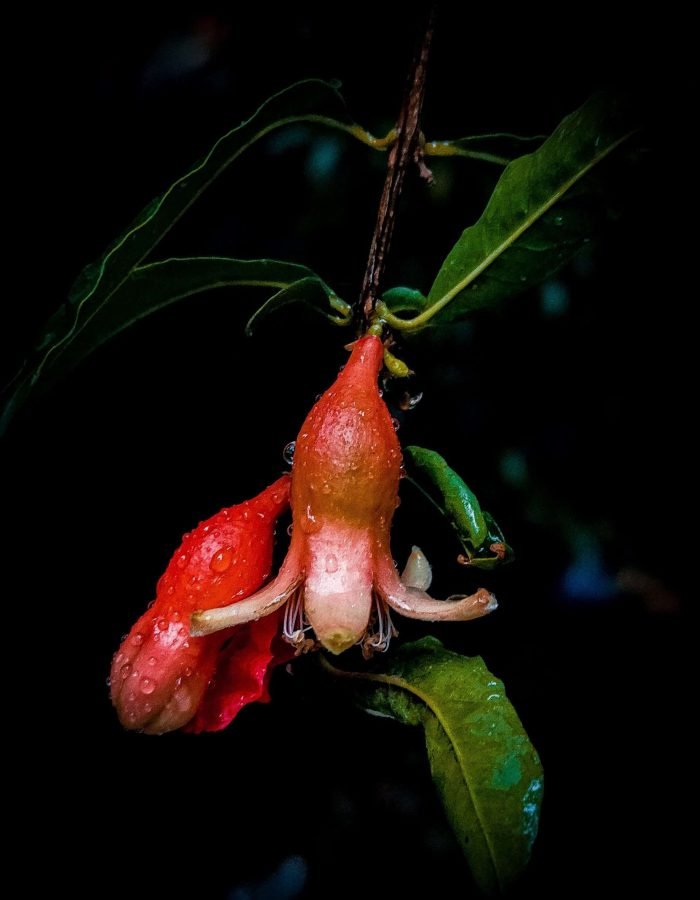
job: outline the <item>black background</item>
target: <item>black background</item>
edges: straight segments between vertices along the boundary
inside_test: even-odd
[[[248,708],[224,734],[156,739],[121,732],[109,703],[105,677],[118,640],[142,611],[182,532],[220,508],[256,493],[282,470],[281,450],[344,359],[345,334],[295,311],[270,320],[251,341],[241,332],[257,298],[242,292],[200,297],[152,317],[98,352],[15,428],[4,450],[9,573],[6,696],[18,800],[9,810],[20,844],[43,863],[24,872],[28,888],[44,877],[57,889],[100,896],[115,886],[136,895],[156,883],[165,894],[221,898],[471,895],[469,876],[433,792],[420,733],[363,715],[299,676],[276,675],[272,705]],[[513,567],[480,580],[498,593],[502,608],[487,620],[446,628],[399,622],[402,639],[435,632],[452,650],[482,655],[506,687],[546,765],[546,796],[541,835],[520,895],[626,892],[655,884],[674,894],[684,769],[676,754],[684,729],[683,603],[690,586],[691,537],[685,513],[692,456],[682,424],[688,414],[685,298],[666,273],[673,239],[654,111],[665,93],[647,22],[619,24],[601,16],[541,29],[530,13],[503,21],[443,12],[434,45],[423,125],[430,138],[498,130],[545,134],[598,87],[621,81],[636,88],[649,111],[643,154],[625,191],[626,213],[557,283],[566,300],[557,313],[535,289],[438,341],[420,341],[404,349],[426,395],[415,411],[402,416],[401,439],[441,450],[498,518],[518,556]],[[18,104],[22,172],[31,172],[31,215],[22,245],[23,285],[12,298],[2,365],[8,376],[81,267],[96,257],[143,205],[272,92],[304,76],[339,78],[353,115],[377,135],[387,131],[395,115],[421,19],[396,6],[324,12],[220,9],[188,4],[168,16],[110,8],[23,26],[17,80],[31,88]],[[180,224],[155,255],[211,253],[288,259],[310,265],[349,300],[360,287],[385,158],[338,136],[314,132],[282,145],[271,141],[239,162]],[[441,162],[432,190],[408,178],[387,281],[426,288],[460,229],[478,216],[497,172],[481,162]],[[458,548],[417,498],[404,491],[394,552],[401,559],[416,540],[435,564],[438,597],[477,584],[453,563]],[[193,40],[206,49],[199,64],[186,68]]]

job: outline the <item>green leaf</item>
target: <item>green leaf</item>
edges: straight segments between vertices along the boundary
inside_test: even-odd
[[[417,331],[429,324],[443,324],[463,319],[476,309],[489,306],[551,276],[596,234],[607,215],[606,195],[594,172],[609,155],[627,141],[634,132],[630,111],[618,98],[601,93],[592,97],[579,109],[565,118],[550,137],[534,152],[516,159],[505,168],[480,219],[464,231],[444,262],[431,288],[423,311],[412,319],[394,321],[389,317],[389,324],[405,331]]]
[[[428,298],[418,290],[413,288],[398,286],[385,291],[381,296],[381,300],[385,303],[388,308],[394,312],[418,312],[424,309]]]
[[[370,672],[348,672],[335,669],[324,661],[325,668],[348,680],[356,700],[366,711],[394,718],[400,722],[424,728],[431,772],[448,818],[480,889],[489,895],[503,892],[517,879],[527,865],[537,832],[544,776],[539,758],[504,690],[503,684],[488,671],[481,657],[466,658],[446,650],[438,640],[428,636],[383,659],[378,668]]]
[[[249,320],[246,326],[246,335],[251,336],[262,319],[288,304],[300,302],[318,311],[333,323],[342,326],[346,326],[352,323],[352,307],[336,295],[328,285],[319,277],[311,275],[298,280],[288,286],[284,287],[271,297],[259,308]]]
[[[458,473],[453,470],[442,456],[435,451],[416,446],[409,446],[404,449],[404,457],[410,481],[431,501],[448,520],[457,533],[469,563],[480,568],[492,568],[502,562],[510,562],[513,554],[496,522],[490,514],[482,510],[477,498]]]
[[[151,201],[98,261],[87,266],[77,279],[69,295],[68,303],[52,316],[37,345],[35,354],[15,380],[0,423],[0,433],[5,429],[12,416],[34,391],[37,385],[47,386],[55,374],[67,370],[70,362],[60,359],[65,355],[80,357],[86,352],[72,354],[71,345],[78,340],[85,349],[90,341],[80,336],[97,315],[106,315],[106,320],[123,318],[104,307],[119,302],[124,295],[118,293],[130,275],[206,188],[249,146],[276,128],[294,122],[315,122],[347,131],[372,146],[382,145],[353,123],[335,86],[319,80],[308,80],[297,83],[268,99],[252,117],[220,138],[203,158],[160,196]]]

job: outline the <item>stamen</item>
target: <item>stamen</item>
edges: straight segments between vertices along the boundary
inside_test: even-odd
[[[296,656],[307,653],[318,648],[318,643],[315,639],[307,637],[307,633],[312,630],[304,616],[303,605],[303,589],[298,589],[286,604],[282,633],[282,638],[294,647]]]
[[[373,609],[368,628],[363,637],[358,643],[361,645],[363,657],[368,659],[378,652],[385,652],[388,648],[392,637],[397,637],[398,633],[392,622],[388,606],[377,594],[373,592]]]

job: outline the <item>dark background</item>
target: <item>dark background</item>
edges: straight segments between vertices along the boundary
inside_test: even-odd
[[[200,297],[159,314],[102,348],[15,429],[4,449],[8,566],[19,582],[5,593],[12,613],[6,691],[18,802],[9,809],[20,847],[37,853],[43,864],[24,872],[28,887],[44,877],[56,889],[99,896],[115,886],[137,895],[154,883],[168,894],[220,898],[471,895],[469,876],[432,789],[420,732],[362,715],[300,676],[276,675],[272,705],[248,708],[224,734],[155,739],[122,732],[109,704],[106,682],[111,655],[146,603],[181,534],[203,518],[258,491],[282,469],[281,451],[344,359],[347,335],[297,310],[267,321],[253,340],[243,339],[243,323],[262,297],[245,291]],[[688,417],[685,300],[665,273],[675,231],[663,199],[666,180],[653,113],[664,93],[647,24],[591,16],[550,36],[532,20],[461,19],[445,10],[435,41],[423,124],[430,139],[497,130],[545,134],[598,87],[621,81],[635,88],[651,115],[632,173],[621,173],[625,213],[590,250],[550,283],[443,335],[403,347],[425,397],[413,412],[401,415],[400,438],[444,452],[501,524],[518,557],[514,566],[478,580],[455,565],[456,543],[407,487],[397,523],[396,557],[418,541],[436,566],[436,596],[486,584],[498,594],[501,609],[487,620],[447,628],[399,622],[402,640],[434,632],[453,650],[480,655],[503,681],[546,766],[546,795],[541,834],[519,895],[617,893],[658,886],[673,896],[685,772],[677,749],[684,731],[684,602],[689,590],[692,547],[686,508],[692,459],[683,423]],[[393,124],[420,21],[395,6],[329,12],[216,9],[187,3],[177,15],[117,10],[65,15],[24,31],[22,80],[33,87],[18,109],[23,118],[20,166],[32,171],[33,198],[22,289],[14,296],[3,342],[2,371],[11,375],[44,318],[62,301],[80,268],[97,256],[141,207],[270,93],[304,76],[339,78],[354,118],[379,135]],[[297,128],[276,135],[238,162],[165,241],[155,255],[210,253],[280,258],[308,264],[350,301],[359,291],[386,158],[336,134]],[[460,231],[477,217],[498,174],[488,163],[436,161],[433,189],[408,178],[386,284],[406,283],[425,289]]]

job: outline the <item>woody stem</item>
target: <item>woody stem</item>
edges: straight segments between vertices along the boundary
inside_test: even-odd
[[[422,175],[430,177],[423,163],[423,153],[420,141],[419,119],[424,97],[427,67],[433,32],[434,8],[432,6],[420,48],[413,60],[402,105],[395,129],[396,138],[388,154],[387,172],[381,197],[361,293],[359,306],[366,324],[370,321],[378,298],[379,287],[392,237],[397,203],[402,189],[405,173],[411,162],[416,162]]]

